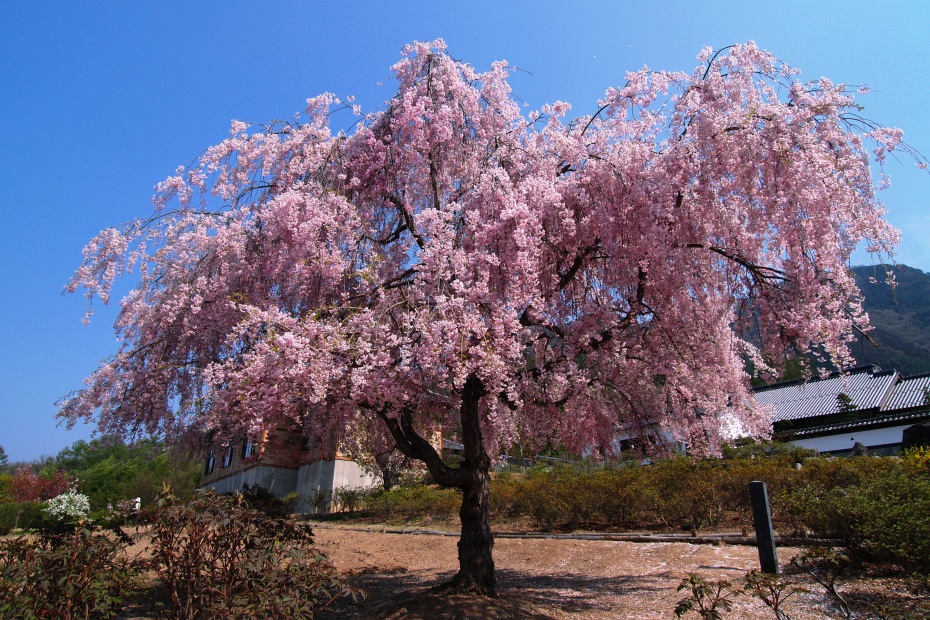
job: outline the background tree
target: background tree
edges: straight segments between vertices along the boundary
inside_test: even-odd
[[[74,484],[74,479],[63,471],[45,470],[39,473],[28,467],[20,467],[12,476],[9,482],[9,494],[11,499],[16,502],[33,502],[46,501],[68,491]]]
[[[89,442],[80,440],[59,452],[54,459],[56,466],[77,480],[80,491],[89,497],[92,511],[104,510],[110,504],[115,506],[118,502],[139,497],[144,505],[150,504],[166,485],[171,488],[174,495],[182,499],[190,498],[200,477],[201,463],[178,451],[173,451],[164,445],[151,439],[143,440],[128,445],[120,437],[111,435],[95,438]]]
[[[0,472],[4,471],[8,461],[7,454],[1,444],[0,446]]]
[[[847,88],[824,79],[810,84],[751,43],[715,55],[707,48],[692,73],[637,71],[620,87],[609,89],[595,114],[566,121],[570,105],[559,102],[525,115],[508,87],[506,62],[482,74],[449,56],[441,41],[410,45],[394,68],[399,91],[382,112],[357,117],[352,133],[331,131],[331,117],[345,105],[330,94],[311,99],[301,120],[257,127],[234,121],[230,137],[159,186],[153,216],[97,235],[70,286],[107,301],[114,278],[137,267],[141,282],[124,300],[116,325],[123,347],[91,376],[86,388],[63,401],[61,414],[72,420],[95,417],[104,433],[152,433],[173,441],[192,435],[222,442],[283,423],[316,436],[345,436],[361,425],[383,423],[403,454],[424,462],[436,482],[463,490],[456,590],[495,593],[488,505],[489,468],[500,447],[518,442],[612,451],[618,431],[638,435],[658,425],[697,452],[715,450],[722,426],[735,424],[751,434],[766,433],[768,421],[751,407],[743,360],[783,359],[786,350],[828,355],[844,365],[852,328],[868,328],[848,266],[849,254],[865,238],[872,253],[889,253],[897,237],[875,197],[864,140],[875,141],[878,160],[901,144],[901,134],[863,121]],[[428,438],[437,430],[457,432],[464,448],[460,466],[447,465]],[[750,322],[760,347],[740,337]]]

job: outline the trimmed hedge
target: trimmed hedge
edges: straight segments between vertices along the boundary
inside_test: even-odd
[[[432,486],[415,486],[411,487],[399,487],[386,491],[379,491],[366,496],[361,500],[361,507],[363,511],[376,514],[388,520],[424,518],[442,520],[446,520],[457,516],[461,503],[461,496],[456,490]]]
[[[839,540],[851,553],[900,566],[903,570],[930,574],[930,470],[930,449],[908,452],[904,457],[808,458],[796,453],[700,460],[677,458],[648,465],[631,464],[579,469],[568,466],[531,469],[524,473],[497,472],[492,480],[490,498],[493,521],[528,519],[536,529],[682,530],[695,532],[707,527],[751,531],[753,526],[748,489],[749,481],[760,480],[767,482],[776,530],[782,535]],[[422,486],[366,494],[352,503],[372,517],[386,519],[453,518],[459,507],[460,495],[453,490]]]

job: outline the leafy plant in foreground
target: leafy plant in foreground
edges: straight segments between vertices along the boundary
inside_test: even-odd
[[[728,612],[733,608],[731,599],[743,593],[738,588],[734,588],[731,582],[724,580],[709,581],[699,574],[689,573],[678,587],[676,591],[688,590],[691,594],[678,602],[674,612],[677,619],[692,611],[696,611],[702,620],[721,620],[724,612]]]
[[[275,619],[312,618],[314,613],[342,595],[358,595],[341,581],[326,557],[312,546],[312,532],[308,527],[289,520],[269,517],[260,511],[248,508],[241,497],[202,494],[187,503],[174,503],[163,499],[152,521],[151,565],[170,603],[170,609],[163,610],[164,617],[173,619],[270,618]]]
[[[0,617],[28,620],[42,618],[112,618],[120,611],[126,598],[136,585],[138,570],[133,561],[126,556],[124,543],[103,533],[80,527],[65,535],[43,535],[33,538],[23,536],[0,542]]]
[[[785,612],[782,606],[787,599],[796,594],[808,592],[805,588],[799,586],[796,582],[785,576],[769,574],[753,569],[747,573],[744,579],[745,591],[759,599],[773,611],[777,620],[790,620],[790,616]]]

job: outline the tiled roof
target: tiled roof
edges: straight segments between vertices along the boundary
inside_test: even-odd
[[[809,435],[833,434],[834,432],[858,429],[880,425],[907,424],[922,421],[930,416],[930,412],[923,410],[913,410],[908,412],[897,412],[886,415],[881,415],[862,419],[848,420],[825,425],[792,429],[792,434],[796,437],[803,437]]]
[[[885,410],[894,410],[929,405],[927,391],[930,387],[930,373],[908,377],[901,378],[895,387],[891,396],[881,409]]]
[[[755,400],[761,405],[769,405],[773,410],[772,422],[806,419],[838,413],[840,408],[837,398],[840,393],[848,395],[858,411],[864,410],[882,408],[889,399],[899,376],[896,371],[877,371],[873,366],[854,368],[845,375],[836,374],[824,379],[813,379],[809,381],[795,381],[776,384],[755,389]]]

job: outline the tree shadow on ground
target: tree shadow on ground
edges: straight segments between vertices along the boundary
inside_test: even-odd
[[[436,588],[452,579],[454,572],[392,570],[380,572],[367,570],[346,576],[351,585],[365,591],[367,595],[364,600],[339,599],[317,616],[321,620],[333,620],[345,618],[430,620],[453,619],[524,620],[555,620],[564,614],[598,610],[603,611],[605,599],[631,596],[640,591],[654,593],[657,589],[668,589],[668,575],[606,577],[574,574],[544,575],[509,569],[497,570],[499,598],[494,599],[478,596],[448,595],[436,592]]]

